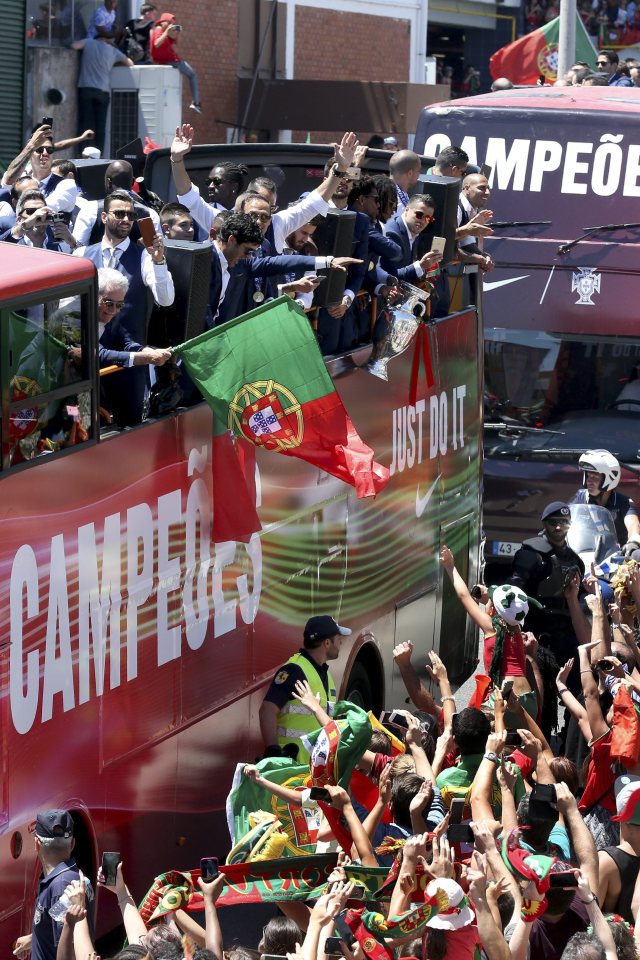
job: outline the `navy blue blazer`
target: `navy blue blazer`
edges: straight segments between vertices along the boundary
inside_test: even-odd
[[[100,368],[111,365],[128,366],[130,352],[137,352],[142,349],[142,345],[133,340],[125,326],[120,323],[118,318],[107,323],[99,340],[98,351]]]
[[[415,241],[410,240],[402,218],[402,214],[395,214],[384,226],[384,235],[401,248],[402,256],[400,260],[395,262],[385,257],[380,258],[380,266],[382,270],[410,283],[414,283],[420,278],[412,263],[418,258],[413,251]]]
[[[315,257],[296,254],[267,257],[255,257],[242,260],[231,268],[229,281],[216,323],[223,323],[259,305],[251,298],[255,288],[253,282],[256,277],[266,278],[288,273],[300,276],[306,272],[315,270]],[[214,252],[214,267],[220,268],[219,259]],[[213,304],[210,298],[210,307],[214,316]],[[211,291],[213,284],[213,269],[212,272],[212,282]]]

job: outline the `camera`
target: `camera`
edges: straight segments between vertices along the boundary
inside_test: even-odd
[[[182,26],[177,24],[174,24],[174,29],[179,32],[182,31]]]
[[[71,222],[71,212],[66,212],[60,211],[54,213],[52,219],[54,223],[60,222],[69,225]]]

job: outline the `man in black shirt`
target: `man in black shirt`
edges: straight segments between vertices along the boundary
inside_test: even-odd
[[[140,9],[140,16],[127,22],[126,27],[127,35],[120,45],[124,52],[138,65],[151,64],[150,49],[150,34],[158,17],[157,7],[151,3],[143,3]],[[132,46],[126,46],[131,39],[140,46],[142,53]]]

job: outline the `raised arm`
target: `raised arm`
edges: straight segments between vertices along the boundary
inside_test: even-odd
[[[556,804],[570,833],[572,843],[581,872],[591,890],[598,890],[598,857],[596,847],[592,836],[577,805],[577,801],[565,783],[559,781],[556,785]]]
[[[12,186],[28,162],[33,150],[47,141],[52,139],[52,128],[44,125],[37,128],[18,155],[10,162],[1,181],[3,186]]]
[[[185,158],[191,150],[194,133],[193,127],[189,124],[184,124],[180,127],[177,127],[175,136],[170,148],[171,170],[178,195],[188,194],[192,187],[192,182],[186,170],[184,163]]]
[[[114,885],[107,884],[100,868],[98,872],[97,882],[100,887],[116,896],[127,938],[130,943],[138,943],[140,937],[146,936],[147,928],[141,917],[134,899],[125,883],[123,875],[123,866],[122,862],[118,864],[116,875],[116,881]]]
[[[492,732],[487,739],[485,755],[478,768],[471,787],[471,806],[473,821],[479,821],[486,820],[491,821],[495,819],[491,800],[492,790],[497,765],[495,761],[486,758],[489,753],[493,753],[499,756],[504,748],[506,739],[506,730],[498,734]]]
[[[408,694],[414,705],[420,710],[430,713],[440,719],[441,710],[430,693],[424,686],[411,662],[413,650],[413,644],[409,641],[404,641],[393,648],[394,660],[399,669]]]
[[[314,694],[310,686],[306,680],[296,680],[293,697],[301,703],[308,711],[314,715],[319,725],[323,727],[330,722],[331,718],[319,703],[320,694]]]
[[[453,555],[448,547],[443,545],[440,554],[440,562],[451,581],[455,592],[470,618],[487,634],[493,630],[491,618],[479,606],[470,593],[466,583],[459,574],[455,566]]]
[[[599,699],[598,687],[595,681],[591,667],[589,652],[592,646],[599,645],[600,640],[596,640],[593,644],[582,645],[578,647],[580,675],[585,701],[585,706],[592,739],[598,739],[607,734],[609,728],[603,715]]]
[[[331,804],[341,812],[353,839],[359,858],[364,867],[378,866],[378,862],[373,851],[370,839],[354,809],[347,791],[338,786],[327,785],[327,789],[331,796]]]
[[[430,651],[428,655],[430,662],[426,664],[426,671],[432,680],[436,682],[439,688],[442,705],[443,722],[445,726],[451,725],[454,713],[456,712],[456,702],[453,696],[446,666],[435,651]]]
[[[579,726],[580,731],[587,742],[591,739],[592,735],[589,724],[586,710],[565,684],[574,664],[574,658],[570,658],[564,665],[558,673],[556,679],[556,686],[560,700],[563,704],[575,718]]]
[[[224,875],[222,873],[212,881],[208,883],[199,878],[198,884],[203,894],[205,910],[205,947],[216,955],[217,960],[222,960],[224,953],[222,933],[216,907],[216,902],[222,891],[225,880]]]
[[[487,896],[487,882],[486,878],[487,866],[487,860],[483,855],[475,853],[472,858],[472,868],[468,873],[469,891],[475,910],[479,938],[482,944],[482,949],[488,960],[511,960],[510,950],[502,935],[502,931],[496,923],[492,914]]]

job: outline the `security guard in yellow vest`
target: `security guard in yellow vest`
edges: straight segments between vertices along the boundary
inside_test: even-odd
[[[317,729],[318,723],[314,716],[293,696],[296,681],[306,680],[314,693],[320,697],[319,703],[330,716],[337,699],[335,683],[328,669],[328,661],[338,659],[342,638],[351,635],[351,630],[341,626],[330,616],[317,616],[309,619],[304,629],[304,647],[291,657],[276,674],[260,708],[260,725],[265,747],[265,756],[286,754],[295,759],[297,750],[297,761],[305,765],[309,760],[309,753],[299,739]]]

